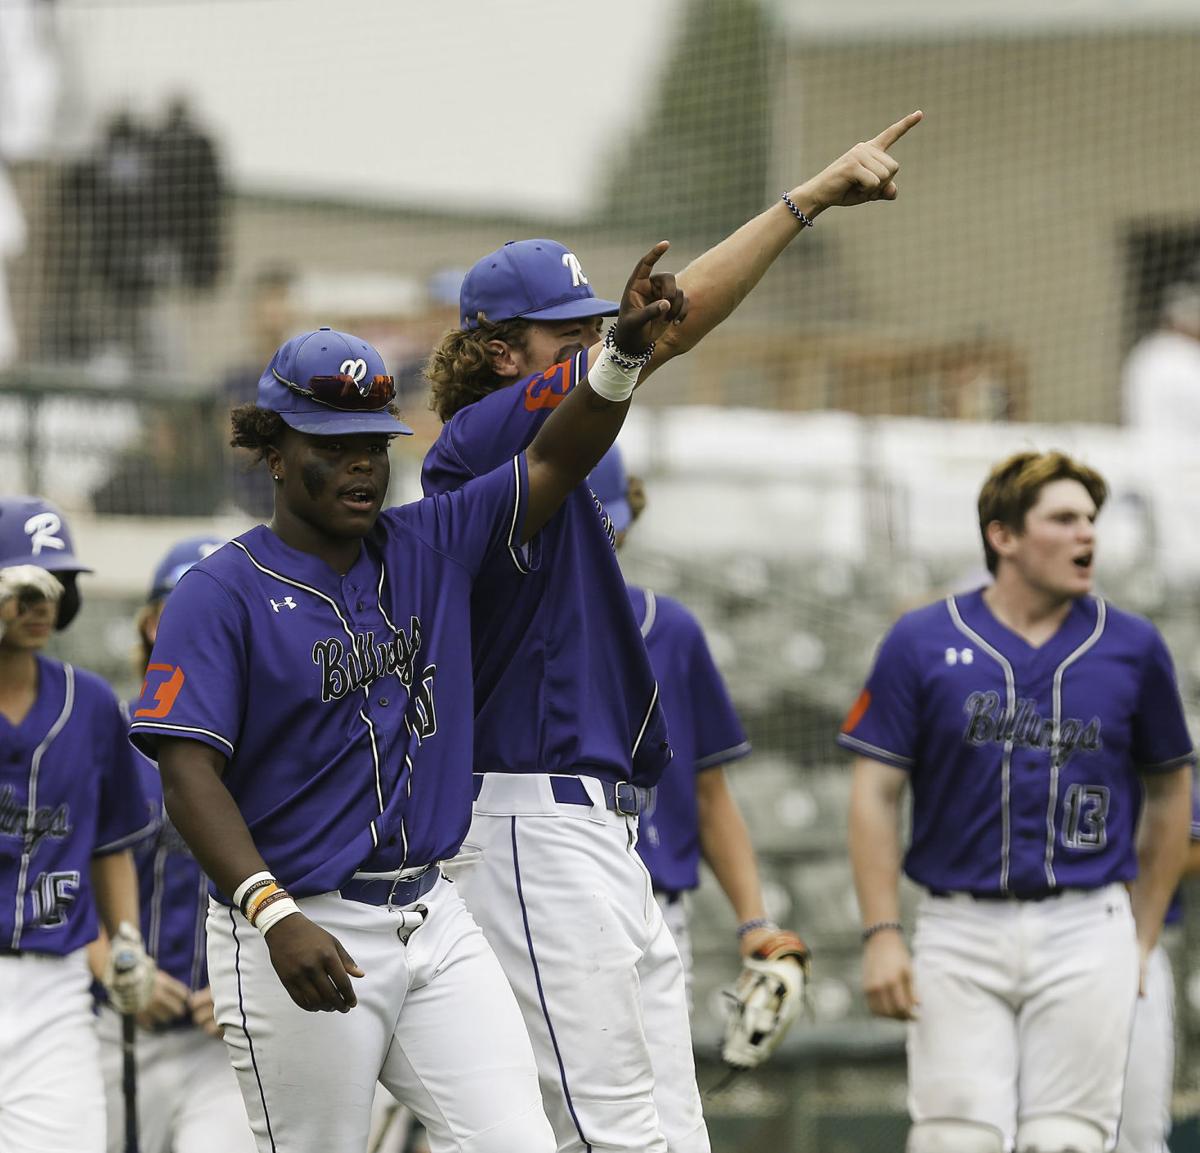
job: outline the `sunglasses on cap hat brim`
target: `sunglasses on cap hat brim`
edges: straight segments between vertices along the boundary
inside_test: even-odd
[[[395,379],[390,375],[377,374],[361,383],[349,374],[322,375],[310,377],[305,386],[288,380],[272,370],[275,379],[295,393],[338,411],[353,412],[373,412],[383,409],[396,398]]]

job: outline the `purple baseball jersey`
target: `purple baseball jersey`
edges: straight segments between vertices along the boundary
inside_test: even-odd
[[[656,889],[674,893],[699,886],[700,839],[695,776],[703,771],[745,757],[752,749],[709,650],[699,622],[681,602],[635,586],[628,586],[628,594],[656,675],[675,757],[655,788],[651,805],[640,817],[638,851],[649,871]]]
[[[383,871],[426,864],[454,855],[466,833],[471,815],[471,678],[469,616],[471,584],[489,556],[498,553],[517,564],[528,489],[524,456],[518,456],[457,492],[384,511],[352,567],[343,577],[313,555],[294,550],[261,525],[189,568],[166,603],[144,688],[131,724],[134,740],[152,756],[158,736],[191,738],[215,748],[229,760],[223,778],[269,868],[295,897],[339,889],[356,870]]]
[[[139,753],[138,760],[143,789],[153,810],[155,833],[134,848],[138,876],[141,911],[141,930],[147,951],[159,967],[194,991],[207,987],[206,939],[209,881],[166,814],[162,799],[161,779],[154,763]],[[190,1024],[190,1015],[181,1019]]]
[[[912,840],[903,865],[910,878],[934,890],[1026,894],[1067,887],[1093,888],[1136,876],[1135,831],[1141,800],[1140,773],[1169,772],[1194,760],[1171,661],[1164,642],[1150,623],[1090,596],[1076,601],[1055,636],[1036,649],[995,619],[980,590],[905,614],[885,638],[866,686],[837,739],[844,749],[908,771],[912,793]]]
[[[1200,784],[1193,773],[1192,802],[1192,814],[1190,832],[1190,839],[1194,842],[1200,841]],[[1164,918],[1164,924],[1177,924],[1182,920],[1184,908],[1182,889],[1177,889],[1173,896]]]
[[[0,948],[60,955],[78,950],[97,936],[98,921],[90,875],[91,858],[125,849],[152,831],[121,709],[111,689],[96,675],[38,654],[38,697],[27,715],[17,727],[0,716],[0,834]]]
[[[475,671],[475,728],[474,767],[477,772],[583,774],[653,786],[671,757],[658,690],[615,556],[611,523],[587,485],[579,485],[528,549],[534,572],[518,572],[501,557],[491,558],[476,585],[470,608]],[[587,370],[585,352],[571,360],[494,392],[459,411],[446,425],[425,459],[422,479],[426,494],[453,491],[528,446],[547,417]]]

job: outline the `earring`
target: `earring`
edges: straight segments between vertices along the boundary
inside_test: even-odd
[[[273,480],[278,483],[281,479],[281,477],[277,474],[273,474]]]

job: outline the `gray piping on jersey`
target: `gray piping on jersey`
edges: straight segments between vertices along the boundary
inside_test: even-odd
[[[270,569],[259,562],[242,542],[235,539],[229,542],[243,551],[253,566],[266,575],[311,594],[330,606],[350,640],[352,651],[355,641],[355,635],[334,600],[319,590]],[[373,728],[361,709],[359,714],[367,723],[370,736],[374,767],[376,794],[380,815],[384,809],[382,793],[381,770]],[[378,845],[378,836],[374,820],[369,825],[374,845]],[[369,701],[369,685],[363,685],[364,700]]]
[[[648,636],[655,622],[657,611],[656,597],[652,590],[645,588],[645,614],[640,629],[643,639]]]
[[[385,563],[380,557],[380,573],[377,589],[377,605],[387,627],[397,636],[400,632],[388,614],[384,606]],[[408,850],[408,840],[406,824],[407,806],[404,815],[401,816],[400,831],[402,845],[403,861],[407,862]],[[374,848],[378,846],[378,835],[374,819],[370,824]],[[406,752],[405,758],[410,774],[408,785],[407,796],[411,797],[411,775],[412,763]],[[406,712],[404,718],[407,733],[411,736],[412,731]],[[382,793],[379,794],[381,814],[383,810]]]
[[[1052,690],[1052,735],[1050,751],[1050,775],[1046,825],[1047,835],[1044,870],[1048,886],[1055,887],[1056,881],[1053,866],[1055,831],[1055,817],[1057,808],[1059,775],[1061,764],[1060,738],[1062,710],[1062,683],[1066,669],[1090,650],[1098,641],[1104,630],[1106,621],[1106,602],[1100,598],[1094,598],[1097,608],[1097,621],[1090,636],[1062,661],[1055,671]]]
[[[159,724],[153,722],[135,722],[131,727],[131,731],[140,732],[147,730],[156,730],[168,733],[195,733],[209,736],[227,748],[232,756],[235,750],[234,745],[226,738],[217,733],[201,727],[193,726]]]
[[[374,726],[364,709],[359,709],[359,715],[367,727],[375,772],[375,780],[377,801],[380,815],[384,810],[380,762]],[[369,829],[374,847],[378,847],[379,841],[375,818],[369,822]],[[364,685],[364,693],[367,694],[367,689]]]
[[[1194,750],[1161,762],[1150,764],[1138,764],[1134,767],[1140,772],[1161,772],[1178,768],[1186,764],[1195,763],[1196,755]]]
[[[631,757],[636,756],[638,750],[647,728],[657,702],[659,693],[658,685],[656,680],[648,709],[646,713],[631,751]]]
[[[694,766],[695,770],[699,771],[719,766],[738,759],[749,754],[752,750],[752,745],[747,739],[730,748],[718,751],[696,760]]]
[[[1001,800],[1002,834],[1000,887],[1002,892],[1007,892],[1010,872],[1011,837],[1011,763],[1016,733],[1012,733],[1004,742],[1001,765],[1002,796]],[[954,626],[1001,666],[1004,674],[1006,687],[1006,717],[1015,716],[1016,706],[1015,674],[1011,664],[1000,652],[966,624],[959,611],[955,596],[946,597],[946,606]]]
[[[508,550],[515,566],[520,573],[527,574],[530,570],[529,565],[524,561],[522,554],[524,547],[519,542],[513,543],[516,535],[519,512],[521,505],[521,475],[518,457],[513,457],[512,461],[515,477],[515,496],[507,542]]]
[[[205,873],[201,871],[198,878],[197,911],[194,925],[192,961],[190,987],[193,992],[200,988],[201,972],[205,956],[206,942],[205,930],[208,905],[209,882]]]
[[[155,851],[153,870],[153,886],[150,904],[150,916],[147,949],[149,955],[157,961],[160,948],[162,905],[164,898],[164,873],[166,864],[167,848],[166,844],[162,842]]]
[[[843,731],[838,733],[837,740],[839,744],[865,754],[872,759],[878,760],[904,768],[911,767],[914,763],[914,758],[903,756],[856,738]]]
[[[64,662],[62,666],[65,677],[64,703],[59,715],[33,753],[30,764],[29,791],[25,833],[16,893],[14,928],[10,944],[13,949],[20,948],[20,939],[24,925],[24,899],[29,867],[31,860],[30,833],[36,826],[37,796],[37,780],[41,762],[46,751],[60,733],[72,714],[74,702],[74,667]]]

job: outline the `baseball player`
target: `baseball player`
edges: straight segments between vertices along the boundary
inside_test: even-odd
[[[1002,1153],[1100,1153],[1114,1144],[1140,967],[1152,953],[1187,851],[1192,751],[1168,651],[1154,627],[1091,594],[1097,517],[1108,490],[1097,472],[1059,452],[1022,452],[994,467],[979,496],[979,519],[991,585],[903,615],[882,643],[867,684],[844,724],[838,743],[857,755],[851,793],[850,850],[864,930],[863,985],[872,1012],[909,1021],[909,1153]],[[899,801],[906,782],[912,792],[912,830],[903,870],[924,889],[910,957],[899,916]],[[1143,832],[1134,846],[1140,806]]]
[[[114,939],[121,970],[106,973],[110,999],[125,1013],[146,1004],[154,971],[137,934],[137,881],[128,846],[151,831],[120,706],[109,688],[95,675],[42,654],[54,630],[67,627],[79,606],[77,591],[67,600],[63,593],[86,568],[77,559],[66,522],[55,507],[34,497],[0,499],[0,894],[0,1149],[34,1153],[101,1153],[105,1144],[105,1100],[99,1065],[86,945],[96,937],[100,917]]]
[[[543,1097],[561,1151],[599,1147],[648,1153],[704,1153],[709,1147],[694,1071],[682,965],[635,849],[638,813],[671,756],[658,688],[612,547],[611,527],[582,485],[543,532],[535,548],[542,567],[523,573],[490,561],[471,602],[472,643],[475,656],[475,817],[468,840],[483,856],[459,882],[464,898],[500,959],[517,996],[537,1055]],[[423,482],[427,494],[453,492],[523,449],[600,354],[602,320],[618,306],[596,296],[576,254],[548,239],[506,244],[471,267],[460,290],[461,328],[446,335],[429,360],[433,407],[446,424],[424,463]],[[895,198],[898,165],[886,151],[922,118],[917,111],[858,146],[688,266],[678,280],[689,296],[689,311],[652,348],[640,378],[689,348],[730,313],[792,239],[825,208]],[[573,561],[571,578],[564,578],[560,557]]]
[[[745,937],[778,929],[768,919],[754,852],[745,822],[727,783],[723,767],[748,755],[752,750],[696,617],[678,601],[632,584],[626,587],[657,679],[674,755],[639,823],[638,852],[650,873],[656,898],[678,947],[690,988],[692,963],[685,895],[699,887],[699,865],[702,855],[728,898],[738,922],[738,938],[743,956],[752,954]],[[587,482],[612,522],[618,549],[646,503],[641,482],[627,476],[619,447],[613,446],[590,475]]]
[[[467,624],[472,584],[494,554],[519,569],[539,565],[538,532],[619,431],[645,347],[685,310],[686,300],[654,266],[667,247],[663,242],[639,261],[623,296],[615,345],[529,446],[457,493],[382,511],[389,477],[388,440],[407,430],[390,407],[395,385],[377,352],[358,337],[323,329],[293,337],[278,350],[260,380],[258,404],[234,410],[234,444],[259,452],[275,484],[275,515],[187,570],[166,605],[132,728],[134,739],[159,759],[167,812],[217,889],[208,920],[209,969],[215,1005],[259,1148],[274,1153],[361,1153],[365,1148],[377,1081],[425,1123],[434,1149],[548,1153],[554,1141],[540,1101],[532,1052],[511,991],[486,942],[436,863],[458,851],[470,821],[471,656]]]
[[[151,761],[136,753],[143,791],[150,809],[156,832],[134,848],[141,904],[140,926],[147,950],[157,966],[152,1000],[138,1016],[136,1062],[139,1153],[253,1153],[255,1146],[244,1105],[215,1024],[205,954],[208,881],[164,811],[159,773]],[[204,534],[174,544],[156,568],[147,602],[137,618],[143,672],[148,664],[165,601],[184,571],[225,544],[224,539]],[[101,1063],[108,1101],[108,1152],[123,1153],[125,1137],[121,1022],[117,1013],[107,1003],[100,1010]]]
[[[1116,1153],[1167,1153],[1167,1138],[1170,1132],[1175,1060],[1175,989],[1170,959],[1161,940],[1148,957],[1143,994],[1135,1005]],[[1191,838],[1184,875],[1200,874],[1200,793],[1193,778]],[[1176,891],[1164,919],[1164,933],[1182,921],[1183,905],[1181,894]]]

